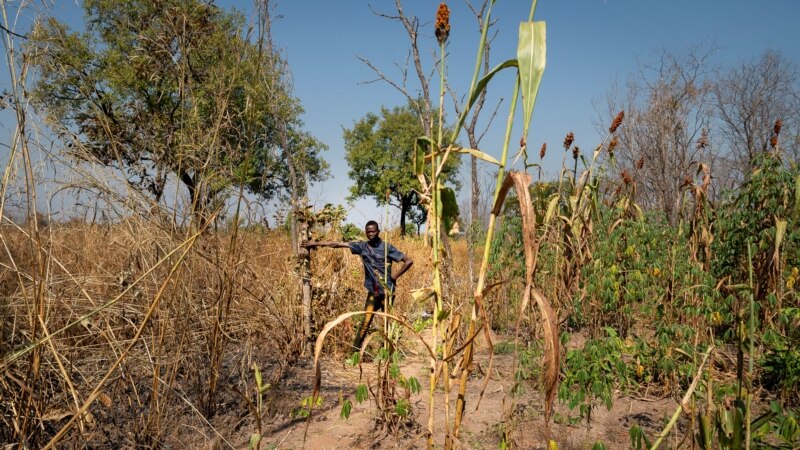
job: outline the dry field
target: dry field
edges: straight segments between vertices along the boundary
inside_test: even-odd
[[[423,393],[411,396],[412,411],[404,425],[390,431],[377,422],[375,407],[370,401],[355,405],[349,419],[340,418],[341,399],[351,398],[358,384],[374,384],[379,363],[365,361],[359,368],[344,364],[355,325],[349,322],[331,332],[324,350],[321,403],[307,424],[302,403],[312,392],[311,346],[302,337],[297,275],[288,236],[279,231],[252,230],[240,232],[235,240],[226,232],[206,233],[187,245],[180,232],[148,223],[123,223],[111,225],[55,225],[41,229],[37,238],[7,225],[2,231],[6,250],[2,259],[2,354],[20,356],[3,362],[0,439],[14,448],[14,431],[28,426],[29,448],[42,447],[83,410],[87,412],[72,423],[57,448],[246,448],[251,435],[261,429],[263,447],[298,448],[410,448],[425,447],[427,369],[419,344],[413,338],[403,338],[401,372],[421,379]],[[495,448],[512,384],[513,354],[498,354],[491,374],[484,373],[489,355],[484,342],[478,348],[476,378],[490,377],[479,410],[480,382],[470,383],[462,444],[469,448]],[[363,302],[361,261],[344,249],[317,250],[312,257],[314,332],[340,313],[359,309]],[[628,441],[625,424],[637,414],[657,429],[666,410],[675,406],[672,400],[649,401],[631,398],[618,400],[612,411],[600,413],[591,427],[556,425],[552,432],[564,448],[582,448],[598,439],[622,445]],[[408,291],[428,284],[430,249],[417,239],[400,239],[391,235],[385,236],[417,262],[402,280],[393,312],[421,325],[427,305],[413,301]],[[515,436],[521,448],[536,448],[543,440],[544,422],[538,380],[530,380],[516,403]],[[453,289],[467,300],[465,241],[453,241]],[[254,366],[263,374],[265,389],[258,404]],[[443,404],[441,388],[437,394],[437,415],[442,416]],[[495,344],[512,338],[493,334]],[[28,351],[27,343],[41,341],[38,347]],[[39,251],[31,244],[35,238],[41,245]]]

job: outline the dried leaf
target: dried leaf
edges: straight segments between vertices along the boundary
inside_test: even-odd
[[[112,401],[111,397],[107,394],[103,392],[99,394],[98,399],[106,408],[110,408],[111,407],[113,402]]]
[[[558,205],[558,201],[560,198],[560,194],[554,194],[549,201],[546,213],[544,219],[544,224],[549,224],[554,216]]]
[[[544,334],[545,347],[544,356],[544,368],[543,373],[545,392],[545,414],[546,422],[549,423],[549,419],[552,413],[552,408],[555,398],[559,381],[560,354],[558,330],[558,319],[550,303],[544,295],[537,289],[532,289],[533,296],[542,315]]]
[[[413,301],[422,301],[434,295],[436,293],[432,287],[425,287],[427,288],[415,289],[410,291]]]
[[[517,323],[517,333],[519,330],[521,314],[527,306],[532,295],[542,316],[545,343],[543,361],[543,373],[545,392],[545,417],[548,427],[559,379],[560,355],[558,333],[558,319],[549,301],[539,290],[533,287],[533,282],[538,256],[539,247],[535,237],[536,221],[528,188],[532,179],[529,174],[511,171],[507,176],[502,186],[493,209],[493,214],[498,214],[502,206],[509,189],[514,186],[518,196],[523,224],[523,236],[526,267],[526,283]]]

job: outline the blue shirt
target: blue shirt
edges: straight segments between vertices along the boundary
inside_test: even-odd
[[[348,244],[352,253],[361,256],[364,267],[365,277],[364,285],[368,292],[377,295],[384,295],[384,286],[388,287],[390,292],[394,292],[394,284],[391,278],[392,270],[392,263],[400,261],[406,256],[392,245],[380,240],[376,246],[371,245],[365,241],[349,242]],[[388,272],[389,276],[385,276]]]

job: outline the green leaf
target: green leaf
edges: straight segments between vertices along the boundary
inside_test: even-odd
[[[502,63],[491,70],[482,78],[478,82],[475,89],[471,94],[467,107],[463,110],[456,126],[453,131],[457,133],[463,125],[469,111],[479,97],[481,92],[485,89],[489,81],[501,70],[511,67],[518,67],[518,63],[516,59],[511,59]]]
[[[341,418],[348,419],[350,415],[352,407],[352,404],[349,399],[345,399],[342,405],[340,416]]]
[[[368,399],[368,390],[365,384],[359,384],[356,390],[356,401],[360,403],[361,403],[367,399]]]
[[[795,186],[795,196],[794,213],[796,217],[800,217],[800,177],[799,175],[796,179]]]
[[[556,208],[558,204],[558,200],[560,199],[560,194],[554,194],[549,201],[546,211],[546,213],[543,221],[545,225],[549,224],[549,223],[555,214]]]
[[[256,363],[253,363],[253,368],[255,376],[256,382],[257,387],[259,391],[260,392],[262,388],[262,376],[260,371]]]
[[[519,28],[519,40],[517,52],[517,58],[519,65],[523,105],[523,118],[524,122],[523,135],[527,136],[530,123],[539,87],[546,63],[546,24],[543,20],[534,22],[521,22]]]
[[[426,154],[432,149],[435,148],[435,144],[431,138],[426,136],[417,137],[414,144],[414,171],[417,176],[424,174],[425,158]]]
[[[501,166],[501,163],[489,154],[482,152],[476,149],[466,148],[460,148],[455,150],[459,153],[469,154],[477,158],[499,166]]]
[[[248,449],[257,449],[261,440],[262,436],[258,433],[253,433],[250,438],[248,445]]]
[[[441,201],[437,202],[437,216],[441,218],[444,226],[444,232],[449,233],[452,228],[454,222],[459,215],[459,209],[455,193],[453,189],[448,187],[440,189],[440,197]]]
[[[392,363],[389,367],[389,373],[391,378],[396,379],[400,378],[401,373],[399,367],[396,363]]]
[[[407,417],[410,409],[410,403],[405,399],[400,399],[395,406],[395,411],[399,416],[404,418]]]
[[[347,361],[347,364],[351,366],[355,366],[359,364],[360,362],[360,353],[359,351],[355,351]]]
[[[417,378],[413,377],[409,377],[408,381],[408,385],[410,390],[412,394],[417,394],[421,391],[421,387],[420,383]]]
[[[388,350],[384,347],[385,348],[380,348],[377,352],[374,359],[376,361],[383,361],[388,359],[389,355]]]

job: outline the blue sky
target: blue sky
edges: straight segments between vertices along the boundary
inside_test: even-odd
[[[614,80],[622,82],[637,70],[637,60],[651,61],[662,48],[678,53],[697,45],[715,46],[714,66],[725,67],[758,57],[768,49],[777,50],[790,59],[800,63],[800,0],[659,0],[539,0],[535,20],[547,21],[547,62],[528,141],[533,154],[544,141],[549,149],[543,164],[545,174],[553,175],[561,165],[561,143],[566,132],[574,130],[577,144],[587,151],[599,143],[602,137],[596,130],[597,114],[592,102],[602,102]],[[390,77],[399,81],[408,48],[407,36],[399,23],[376,16],[371,9],[394,14],[394,0],[277,0],[273,33],[276,44],[282,49],[292,71],[295,94],[304,105],[306,129],[330,147],[324,156],[331,164],[332,178],[312,188],[311,201],[320,206],[326,202],[346,204],[349,185],[341,131],[369,112],[406,103],[401,94],[384,82],[364,84],[377,76],[356,57],[366,57]],[[448,79],[460,95],[466,93],[473,69],[479,35],[477,22],[462,0],[449,0],[452,27],[448,47]],[[492,47],[492,66],[515,56],[518,24],[527,19],[531,4],[529,0],[497,0],[493,9],[498,35]],[[483,116],[485,120],[496,103],[503,99],[497,116],[482,144],[482,150],[499,157],[513,83],[511,70],[490,83],[490,100]],[[438,0],[404,0],[405,14],[418,16],[422,25],[419,43],[425,68],[433,70],[433,52],[439,49],[432,31]],[[370,200],[355,201],[348,219],[357,224],[386,214]],[[74,0],[57,0],[49,12],[70,22],[80,21],[80,8]],[[253,4],[251,0],[218,0],[217,4],[249,14]],[[27,22],[39,7],[27,7],[19,24]],[[0,90],[9,87],[7,67],[0,74]],[[512,133],[512,142],[517,142],[521,134],[519,122]],[[408,86],[415,90],[419,84],[411,72]],[[7,2],[12,16],[21,2]],[[0,146],[0,161],[5,162],[8,149]],[[438,92],[438,76],[431,83],[432,92]],[[447,99],[448,117],[453,118],[451,100]],[[3,114],[3,129],[12,126]],[[397,212],[393,209],[390,216],[396,220]]]
[[[547,21],[547,64],[535,110],[528,143],[535,154],[543,141],[550,147],[543,164],[545,173],[555,174],[562,164],[561,143],[566,132],[574,130],[577,144],[587,151],[597,145],[603,137],[596,131],[597,114],[592,102],[601,102],[614,80],[622,82],[637,70],[637,60],[652,60],[662,48],[680,53],[697,44],[717,47],[712,61],[722,67],[757,57],[769,49],[776,49],[795,61],[800,61],[800,0],[729,1],[563,0],[539,0],[535,20]],[[356,56],[370,59],[390,77],[399,80],[408,47],[407,36],[399,23],[376,16],[370,9],[394,14],[394,1],[283,1],[277,3],[277,13],[283,16],[274,22],[274,37],[288,59],[294,77],[295,93],[302,101],[306,111],[305,120],[308,130],[331,146],[326,156],[331,165],[333,177],[312,191],[316,203],[346,203],[348,180],[341,129],[350,126],[369,111],[405,103],[401,94],[383,82],[363,84],[376,76]],[[448,47],[448,79],[461,94],[466,92],[472,73],[479,34],[475,18],[462,1],[449,1],[452,27]],[[530,2],[526,0],[497,0],[493,9],[498,32],[492,51],[492,66],[515,56],[518,24],[529,17]],[[504,99],[481,149],[499,157],[513,83],[511,70],[505,76],[496,78],[489,87],[494,102]],[[439,1],[403,1],[406,14],[420,17],[422,35],[420,45],[425,67],[431,69],[437,44],[433,35],[433,20]],[[370,201],[359,201],[353,207],[349,218],[357,224],[385,213]],[[518,123],[511,142],[516,142],[521,134]],[[438,80],[435,76],[430,89],[438,93]],[[242,2],[236,7],[245,11],[250,2]],[[415,78],[409,78],[410,86],[418,86]]]

